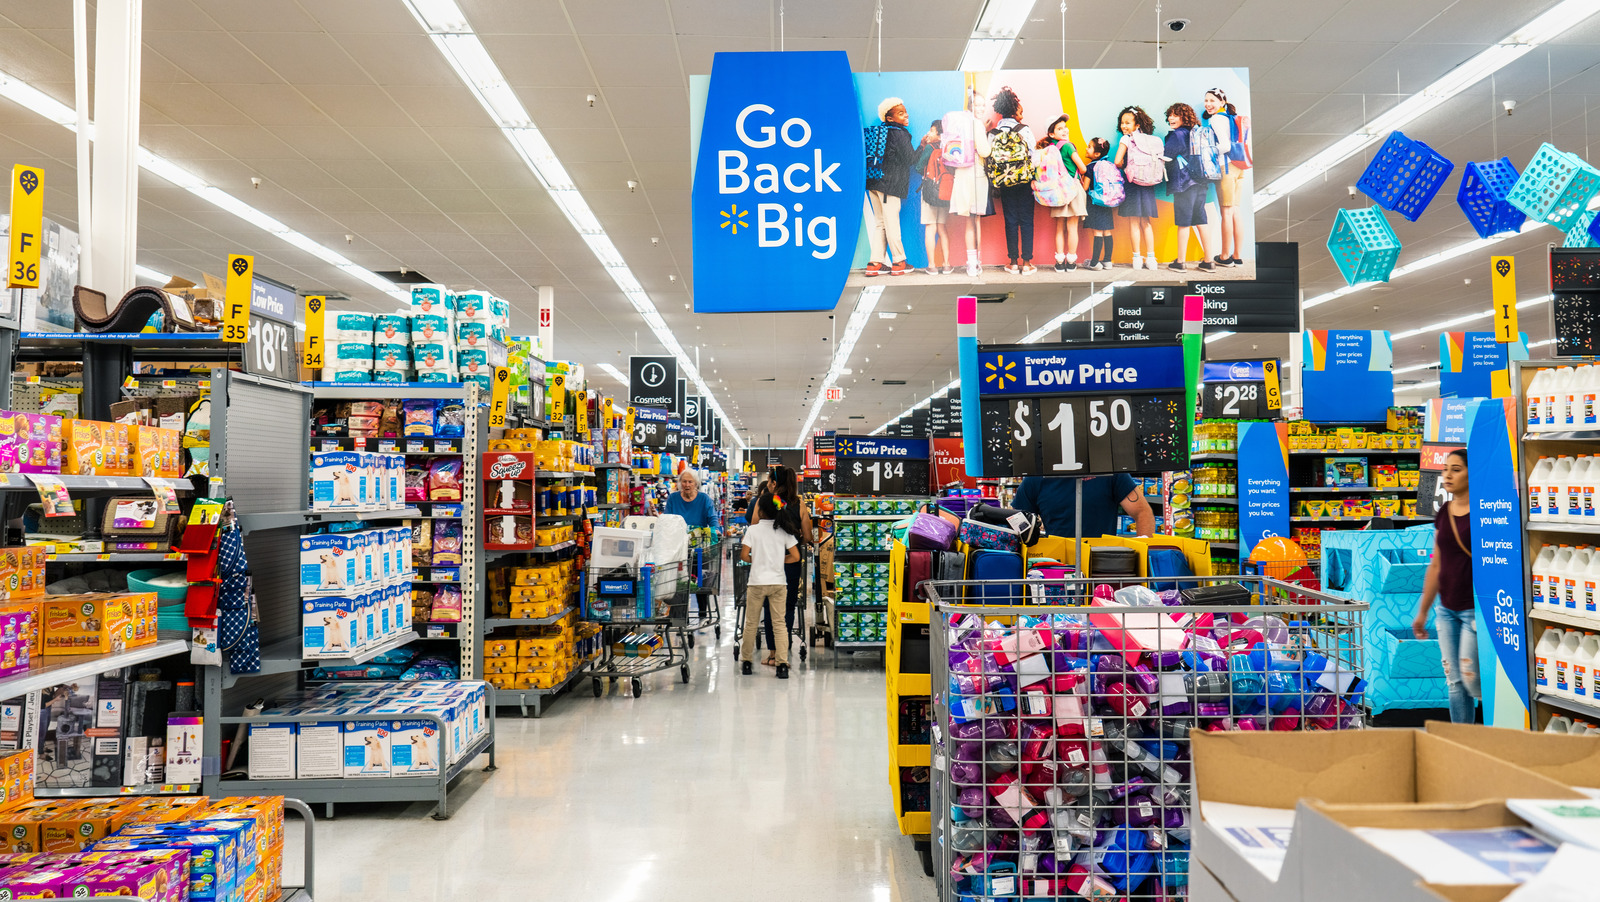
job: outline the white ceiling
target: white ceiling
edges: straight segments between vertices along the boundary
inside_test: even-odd
[[[592,364],[660,351],[652,334],[399,0],[145,0],[142,144],[371,270],[415,269],[456,288],[483,287],[514,302],[514,331],[532,331],[538,285],[556,286],[558,356]],[[695,316],[690,304],[688,77],[709,71],[714,51],[777,49],[776,0],[460,0],[461,7],[671,328],[692,355],[751,445],[789,444],[810,408],[809,390],[829,367],[834,324],[826,314]],[[1181,35],[1163,32],[1163,66],[1232,65],[1251,69],[1258,186],[1266,183],[1553,5],[1554,0],[1204,0],[1164,0],[1161,16],[1193,20]],[[1589,156],[1591,95],[1600,94],[1600,22],[1591,20],[1431,112],[1406,130],[1457,162],[1457,173],[1418,224],[1391,217],[1405,246],[1402,263],[1475,237],[1452,200],[1463,163],[1508,155],[1520,168],[1543,140]],[[954,377],[953,281],[948,289],[889,287],[879,307],[903,315],[870,321],[826,426],[873,428]],[[253,251],[259,271],[304,290],[339,291],[372,306],[389,306],[372,288],[147,173],[142,178],[138,261],[164,273],[220,272],[225,253]],[[1487,250],[1309,310],[1306,326],[1407,330],[1487,306]],[[72,100],[70,3],[0,0],[0,66],[69,105]],[[1369,204],[1345,195],[1366,161],[1363,156],[1262,212],[1258,237],[1302,242],[1302,282],[1308,298],[1343,284],[1323,247],[1337,208]],[[982,5],[981,0],[885,0],[881,66],[888,71],[953,68]],[[1154,65],[1155,2],[1070,4],[1067,61],[1082,68]],[[0,99],[0,162],[35,162],[48,170],[47,215],[70,224],[76,220],[72,134]],[[786,4],[787,49],[845,49],[859,72],[878,67],[872,4],[866,0],[813,0]],[[1041,286],[981,310],[980,334],[988,341],[1015,340],[1088,292]],[[1048,68],[1061,64],[1057,4],[1039,0],[1007,67]],[[1554,232],[1540,230],[1499,244],[1494,253],[1519,253],[1522,294],[1544,293],[1542,251]],[[1207,346],[1215,357],[1287,351],[1287,337],[1240,335]],[[1436,360],[1435,335],[1398,342],[1397,367]],[[1548,336],[1545,308],[1534,308],[1522,324],[1535,342]],[[1500,111],[1505,97],[1519,101],[1514,118]],[[592,370],[602,389],[621,386]],[[836,313],[841,330],[853,293]]]

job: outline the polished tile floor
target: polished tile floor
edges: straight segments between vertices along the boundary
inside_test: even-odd
[[[708,630],[693,651],[691,683],[682,685],[675,670],[646,678],[643,698],[609,695],[595,699],[587,681],[553,703],[542,719],[523,719],[507,708],[498,723],[498,772],[468,771],[451,796],[452,819],[433,821],[427,804],[344,806],[317,826],[317,902],[494,902],[540,898],[600,900],[604,902],[714,902],[727,899],[818,902],[932,902],[937,896],[908,839],[897,833],[888,792],[882,660],[876,655],[839,656],[820,649],[785,682],[758,664],[755,676],[738,675],[729,623],[716,647]]]

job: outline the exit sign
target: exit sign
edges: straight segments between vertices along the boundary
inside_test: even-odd
[[[837,401],[842,400],[843,393],[842,388],[836,387],[826,388],[825,395],[825,401]]]

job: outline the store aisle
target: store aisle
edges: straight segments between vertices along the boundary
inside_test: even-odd
[[[696,645],[691,683],[680,684],[675,671],[648,677],[643,698],[593,697],[587,682],[555,702],[543,720],[503,717],[499,722],[499,772],[489,775],[471,771],[453,799],[451,821],[428,819],[426,805],[347,807],[319,830],[319,902],[395,899],[407,902],[496,902],[541,897],[663,902],[749,898],[843,902],[930,902],[936,897],[908,839],[897,834],[888,797],[883,678],[880,659],[866,655],[854,666],[846,655],[837,669],[823,649],[785,683],[758,665],[756,676],[740,677],[733,655],[731,625],[725,625],[721,648]]]

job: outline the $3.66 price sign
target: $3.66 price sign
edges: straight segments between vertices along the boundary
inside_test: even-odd
[[[1258,420],[1277,418],[1281,412],[1281,400],[1279,384],[1279,364],[1276,359],[1238,361],[1209,361],[1204,364],[1201,398],[1201,415],[1206,418]]]
[[[845,494],[866,495],[919,495],[928,493],[929,483],[928,440],[923,439],[882,439],[871,437],[838,436],[835,472],[835,491]]]

